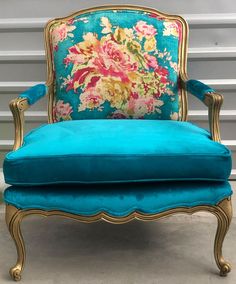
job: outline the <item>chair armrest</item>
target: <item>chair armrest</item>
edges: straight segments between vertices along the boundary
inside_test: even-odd
[[[200,100],[208,107],[208,117],[210,130],[212,138],[213,141],[219,142],[221,141],[220,134],[219,121],[219,117],[220,111],[223,101],[223,97],[222,95],[215,92],[215,90],[199,81],[195,80],[189,80],[185,77],[186,78],[181,78],[182,87]]]
[[[17,150],[22,144],[23,143],[24,131],[24,111],[26,110],[40,99],[47,94],[47,90],[48,90],[47,86],[44,84],[38,84],[21,93],[17,98],[12,100],[9,105],[11,111],[13,115],[15,131],[15,136],[13,150]]]
[[[200,100],[204,102],[205,96],[206,94],[211,93],[215,93],[215,92],[212,88],[201,82],[197,80],[188,80],[185,82],[186,86],[186,90],[190,93],[196,97]]]
[[[33,105],[35,103],[47,94],[47,90],[48,90],[47,86],[44,84],[38,84],[34,86],[21,93],[19,96],[19,98],[26,98],[28,102],[29,105]]]

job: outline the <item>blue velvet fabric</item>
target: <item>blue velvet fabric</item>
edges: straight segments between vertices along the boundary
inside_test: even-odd
[[[165,180],[225,180],[229,177],[231,169],[231,152],[223,145],[211,140],[209,132],[190,123],[177,121],[139,120],[76,120],[44,125],[31,131],[24,139],[23,146],[17,150],[7,154],[4,163],[4,173],[6,183],[14,185],[34,185],[68,183],[91,183],[156,181]]]
[[[29,104],[32,105],[35,103],[47,94],[48,89],[46,85],[44,84],[38,84],[34,86],[21,93],[19,96],[21,98],[27,98]]]
[[[6,203],[15,206],[20,209],[28,209],[59,210],[67,212],[86,216],[90,216],[101,212],[105,212],[112,216],[125,216],[135,211],[148,214],[158,213],[166,210],[178,207],[190,207],[200,205],[215,205],[223,199],[229,197],[232,193],[229,182],[208,182],[164,182],[158,183],[122,184],[90,185],[78,185],[73,187],[72,185],[40,187],[22,187],[12,186],[6,189],[4,193],[4,198]]]
[[[207,93],[215,92],[215,90],[201,82],[197,80],[188,80],[186,84],[187,91],[189,92],[202,101],[204,100],[205,96],[206,92]]]

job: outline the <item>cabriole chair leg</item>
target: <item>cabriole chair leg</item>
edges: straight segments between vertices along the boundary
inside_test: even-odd
[[[25,249],[23,237],[22,237],[20,225],[22,218],[20,212],[22,212],[13,206],[7,204],[6,209],[6,222],[10,233],[15,243],[17,251],[17,261],[15,265],[11,268],[9,272],[13,280],[17,281],[21,280],[21,274],[24,266],[25,260]]]
[[[222,200],[217,206],[212,207],[209,211],[216,215],[218,221],[218,225],[215,238],[214,248],[214,252],[215,260],[217,265],[220,270],[220,275],[225,276],[231,271],[231,267],[229,263],[223,258],[222,251],[223,242],[227,232],[229,228],[232,217],[232,207],[231,198]],[[6,209],[6,222],[11,235],[15,243],[17,251],[17,261],[14,267],[10,268],[10,274],[12,278],[16,281],[21,280],[21,274],[24,266],[25,260],[25,250],[24,241],[21,232],[20,224],[24,215],[23,211],[19,210],[15,207],[7,204]]]
[[[219,203],[217,207],[218,209],[216,213],[215,212],[216,217],[217,215],[218,225],[215,238],[214,248],[214,252],[215,260],[217,265],[220,270],[220,274],[221,276],[225,276],[231,271],[231,267],[229,263],[224,260],[222,253],[222,248],[224,239],[229,228],[232,217],[232,205],[230,197],[229,199],[225,199],[221,202]]]

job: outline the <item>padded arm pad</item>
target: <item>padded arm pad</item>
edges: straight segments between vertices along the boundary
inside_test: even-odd
[[[47,94],[48,88],[45,84],[39,84],[30,88],[23,92],[19,95],[19,98],[27,98],[29,105],[32,105]]]
[[[189,92],[202,101],[204,100],[205,96],[206,93],[210,93],[215,92],[215,90],[201,82],[197,80],[188,80],[186,83],[186,88],[188,92]]]

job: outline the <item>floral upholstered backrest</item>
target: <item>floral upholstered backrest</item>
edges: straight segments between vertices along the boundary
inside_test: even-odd
[[[46,42],[47,48],[49,81],[53,82],[50,96],[49,113],[53,122],[74,119],[134,118],[143,119],[182,119],[181,106],[184,94],[178,85],[179,71],[185,72],[185,64],[184,59],[186,51],[186,43],[183,45],[183,28],[186,37],[187,33],[185,23],[179,16],[168,16],[150,9],[145,9],[138,7],[101,7],[80,12],[66,18],[58,19],[49,22],[46,28]]]

